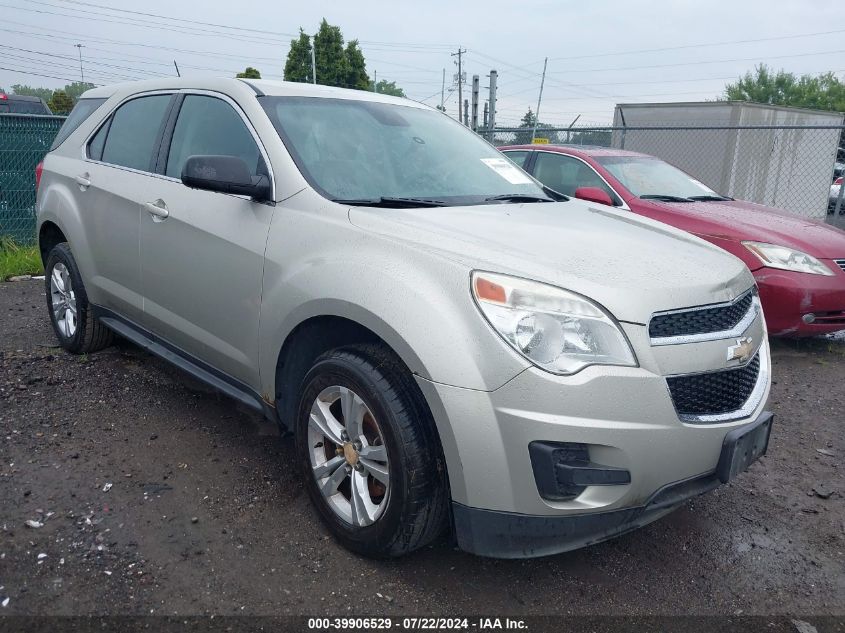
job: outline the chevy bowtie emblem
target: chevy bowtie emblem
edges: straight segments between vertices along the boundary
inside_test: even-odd
[[[727,361],[738,360],[742,363],[750,359],[754,351],[753,340],[751,337],[737,339],[737,344],[728,348],[727,351]]]

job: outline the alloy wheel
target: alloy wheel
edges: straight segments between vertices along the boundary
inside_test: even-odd
[[[372,525],[383,513],[388,503],[390,484],[387,449],[378,422],[369,407],[362,398],[349,388],[341,386],[330,386],[322,391],[312,404],[308,425],[308,443],[311,468],[319,489],[330,508],[339,518],[356,527]]]
[[[60,333],[67,338],[73,337],[76,331],[78,322],[77,313],[76,297],[70,273],[64,263],[59,262],[53,267],[50,279],[51,299],[51,305],[56,324]]]

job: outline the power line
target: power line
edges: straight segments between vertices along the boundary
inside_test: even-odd
[[[31,28],[73,36],[87,38],[93,41],[101,43],[156,49],[208,57],[217,57],[227,59],[234,58],[246,60],[279,63],[279,57],[265,57],[247,56],[210,51],[178,48],[121,40],[117,40],[49,28],[12,21],[3,19],[5,24],[14,24]],[[43,37],[47,35],[38,33],[33,34],[1,28],[0,31],[14,32]],[[51,39],[62,39],[75,41],[74,37],[68,37],[61,35],[49,35]]]
[[[678,46],[624,51],[551,58],[556,61],[581,59],[634,54],[671,51],[705,47],[713,47],[727,45],[753,43],[810,37],[845,33],[845,29],[819,32],[750,39],[727,41],[690,44]]]
[[[64,55],[53,53],[49,53],[11,46],[10,45],[0,44],[0,48],[9,49],[33,54],[43,56],[71,61],[76,61],[73,56]],[[127,70],[140,73],[146,73],[152,76],[159,76],[159,74],[126,66],[107,64],[95,61],[91,59],[87,59],[87,64],[122,70]]]
[[[833,54],[842,54],[845,50],[841,50],[823,51],[808,53],[795,53],[786,55],[770,56],[766,56],[762,60],[760,56],[749,58],[740,58],[717,60],[703,60],[692,62],[687,62],[667,64],[624,67],[589,69],[573,69],[562,71],[555,71],[555,74],[592,72],[603,72],[625,70],[637,70],[698,65],[752,61],[763,61],[773,59],[791,58]]]
[[[42,77],[56,79],[73,83],[74,80],[70,79],[66,77],[61,77],[54,75],[45,74],[33,72],[27,70],[12,68],[4,67],[0,67],[0,70],[19,73],[25,75]]]
[[[201,25],[273,36],[279,36],[297,38],[298,34],[283,33],[273,31],[233,26],[216,23],[203,22],[159,14],[149,13],[124,9],[120,9],[79,0],[58,0],[61,2],[92,7],[122,13],[126,13],[174,21]],[[360,44],[365,45],[385,46],[408,47],[424,49],[435,49],[450,50],[455,46],[451,44],[421,44],[362,40],[358,40]]]

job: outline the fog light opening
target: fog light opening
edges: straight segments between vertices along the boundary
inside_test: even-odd
[[[807,314],[803,315],[802,319],[805,324],[810,324],[814,323],[816,319],[816,315],[812,313]]]

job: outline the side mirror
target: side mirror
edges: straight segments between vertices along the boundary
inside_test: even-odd
[[[271,196],[271,186],[268,178],[264,175],[253,176],[244,160],[238,157],[222,155],[195,155],[189,157],[186,161],[181,174],[181,180],[184,185],[193,188],[216,192],[249,196],[257,201],[268,201]]]
[[[609,206],[613,206],[613,201],[609,194],[603,189],[596,187],[580,187],[575,190],[574,196],[579,199]]]

